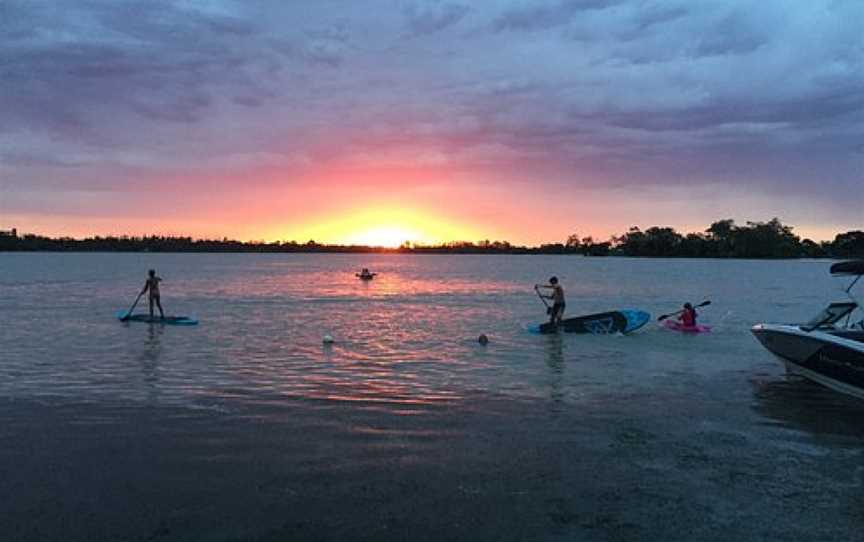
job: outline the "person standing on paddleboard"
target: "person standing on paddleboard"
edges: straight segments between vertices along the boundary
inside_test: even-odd
[[[541,297],[552,300],[554,305],[549,309],[550,319],[550,323],[554,325],[560,324],[566,306],[564,292],[562,286],[560,285],[557,277],[554,276],[549,279],[549,284],[545,285],[540,285],[541,288],[551,289],[552,293],[549,295],[541,295]]]
[[[149,291],[149,312],[151,320],[154,316],[154,302],[158,308],[160,314],[160,318],[164,319],[164,313],[162,308],[159,284],[162,279],[156,275],[156,271],[152,269],[148,271],[148,277],[142,290],[139,296]]]

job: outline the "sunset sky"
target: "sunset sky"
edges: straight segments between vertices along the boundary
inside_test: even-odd
[[[801,235],[821,239],[864,226],[864,7],[862,0],[696,1],[605,0],[387,1],[3,0],[0,4],[0,227],[50,235],[179,234],[201,237],[384,244],[493,239],[529,244],[563,240],[572,232],[604,239],[634,226],[671,225],[682,231],[700,230],[717,219],[766,220],[778,215]]]

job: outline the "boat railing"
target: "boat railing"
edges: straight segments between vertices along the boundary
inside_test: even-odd
[[[830,304],[812,319],[799,327],[804,331],[809,332],[821,328],[834,328],[836,323],[845,318],[847,318],[846,327],[848,327],[851,315],[858,306],[857,302],[836,302]]]

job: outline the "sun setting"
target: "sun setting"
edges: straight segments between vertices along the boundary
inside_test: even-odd
[[[2,434],[0,532],[5,540],[327,541],[692,540],[861,540],[864,520],[864,361],[864,86],[864,0],[121,0],[0,0],[0,430]]]
[[[391,248],[395,248],[406,242],[416,243],[421,237],[416,231],[410,230],[397,226],[371,228],[355,235],[349,236],[345,239],[345,244],[354,245],[360,245]]]
[[[299,225],[284,225],[274,228],[279,231],[273,237],[302,241],[311,240],[326,243],[394,248],[406,242],[413,244],[433,244],[456,240],[472,240],[480,237],[477,228],[454,219],[397,203],[387,202],[352,211],[331,214]]]

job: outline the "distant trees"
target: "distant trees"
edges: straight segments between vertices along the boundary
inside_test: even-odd
[[[667,226],[656,226],[643,230],[634,226],[622,235],[605,242],[597,242],[591,237],[581,237],[576,233],[569,235],[565,242],[544,244],[536,247],[515,246],[506,241],[454,241],[432,246],[406,242],[394,249],[375,247],[319,244],[313,240],[301,244],[294,241],[282,242],[243,242],[224,238],[220,240],[198,240],[188,237],[145,236],[95,237],[79,240],[66,237],[54,238],[32,235],[0,235],[0,251],[107,251],[130,252],[257,252],[275,253],[312,252],[382,253],[529,254],[580,254],[586,256],[688,257],[725,258],[794,258],[803,257],[864,258],[864,232],[857,230],[837,234],[833,241],[817,243],[809,239],[801,239],[793,233],[793,228],[774,218],[766,222],[748,222],[741,227],[731,219],[717,220],[702,232],[682,234]]]
[[[676,256],[684,238],[671,227],[652,227],[643,232],[637,227],[631,227],[627,234],[613,238],[617,252],[630,256],[643,256],[666,257]]]
[[[856,230],[836,235],[831,247],[831,254],[839,258],[843,258],[860,257],[864,256],[864,231]]]
[[[743,226],[739,226],[730,218],[712,223],[703,233],[680,234],[670,227],[652,227],[643,232],[637,227],[631,228],[628,233],[616,238],[613,253],[628,256],[742,258],[762,258],[835,257],[839,258],[864,257],[864,232],[852,231],[837,235],[834,242],[817,243],[809,239],[802,240],[793,233],[793,228],[783,224],[777,217],[765,222],[748,222]]]
[[[602,242],[598,243],[594,241],[593,237],[589,236],[580,238],[577,233],[573,233],[568,237],[566,242],[563,246],[563,253],[576,254],[580,254],[586,256],[605,256],[609,254],[612,244],[611,242]],[[560,245],[543,245],[548,247]]]

